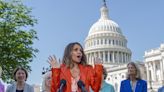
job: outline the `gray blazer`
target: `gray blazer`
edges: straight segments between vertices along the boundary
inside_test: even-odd
[[[7,87],[6,92],[16,92],[16,82],[12,84]],[[28,84],[26,82],[25,85],[23,92],[34,92],[34,88]]]

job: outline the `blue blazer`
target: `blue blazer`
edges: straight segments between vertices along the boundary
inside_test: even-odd
[[[138,78],[135,90],[135,92],[147,92],[147,82],[143,80],[139,79]],[[124,80],[121,82],[120,92],[132,92],[131,83],[130,85],[130,80],[128,79]]]
[[[164,92],[164,86],[160,88],[159,87],[158,92]]]

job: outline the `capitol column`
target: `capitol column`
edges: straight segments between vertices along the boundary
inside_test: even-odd
[[[149,63],[145,63],[146,69],[147,73],[146,71],[147,75],[147,79],[148,85],[148,90],[150,87],[150,81],[149,77],[150,79],[149,70]]]
[[[162,82],[164,80],[163,76],[164,78],[163,73],[163,69],[164,71],[162,60],[158,62],[160,62],[160,72]]]
[[[87,59],[88,57],[88,60],[87,62],[90,64],[90,54],[88,52],[87,56],[88,55]]]
[[[90,62],[92,61],[91,58],[91,54],[89,52],[88,54],[89,58],[88,56],[89,60],[89,64],[93,64]]]
[[[94,53],[94,52],[92,52],[92,64],[94,64],[94,58],[95,60]]]
[[[131,57],[130,59],[131,55],[128,55],[129,62],[131,62]]]
[[[128,63],[129,62],[128,57],[128,53],[126,53],[126,63]]]
[[[88,64],[89,62],[88,63],[89,59],[88,56],[89,58],[88,54],[86,54]]]
[[[110,61],[110,51],[108,51],[108,64]]]
[[[119,53],[120,52],[116,51],[116,62],[119,63]]]
[[[125,64],[127,61],[127,53],[125,53]]]
[[[94,58],[98,57],[97,56],[96,52],[92,52],[94,53]]]
[[[163,78],[162,76],[163,80],[163,86],[164,84],[164,56],[162,56],[162,62],[161,62],[163,66],[162,67],[163,70],[161,70],[162,74]]]
[[[103,63],[107,62],[106,61],[105,56],[106,58],[105,51],[103,51],[103,52]]]
[[[153,81],[154,79],[154,73],[153,66],[152,62],[149,63],[150,67],[149,67],[151,74],[150,81]]]
[[[112,55],[112,59],[113,63],[115,63],[115,59],[114,56],[115,58],[114,54],[115,55],[113,50]]]
[[[119,63],[121,63],[121,52],[119,52]]]
[[[91,53],[89,53],[89,64],[91,64]]]
[[[121,54],[121,63],[123,63],[123,51]]]
[[[127,62],[130,62],[130,56],[131,55],[127,54]]]
[[[151,82],[156,81],[154,79],[154,75],[153,64],[151,60],[148,64],[149,68],[149,72],[150,70],[149,74],[150,72],[149,76],[150,74],[149,79],[150,86],[151,88],[153,83]]]
[[[123,63],[125,63],[125,53],[123,53]]]
[[[92,64],[92,56],[90,52],[90,64]]]
[[[99,50],[98,54],[98,58],[102,59],[101,58],[101,55]]]
[[[155,61],[153,61],[152,65],[153,63],[153,68],[154,80],[154,81],[158,80],[156,78],[156,68]]]

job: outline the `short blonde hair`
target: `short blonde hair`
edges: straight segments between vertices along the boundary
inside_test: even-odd
[[[129,62],[127,65],[127,67],[130,65],[134,66],[136,70],[137,75],[136,73],[136,79],[141,79],[141,77],[140,70],[135,62]],[[131,78],[130,77],[127,71],[127,79]]]
[[[43,77],[42,87],[42,91],[44,92],[46,89],[46,80],[49,75],[51,77],[52,72],[50,71],[49,71],[45,73]]]

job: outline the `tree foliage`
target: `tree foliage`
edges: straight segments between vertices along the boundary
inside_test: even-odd
[[[16,67],[20,66],[25,68],[29,71],[31,71],[31,68],[29,64],[33,59],[38,51],[37,49],[33,48],[33,42],[36,38],[38,40],[36,31],[33,29],[32,29],[35,23],[36,25],[37,21],[32,15],[30,15],[32,9],[26,6],[20,1],[10,1],[0,0],[0,66],[1,66],[3,70],[2,75],[2,79],[6,82],[11,82],[13,77],[13,71]]]

